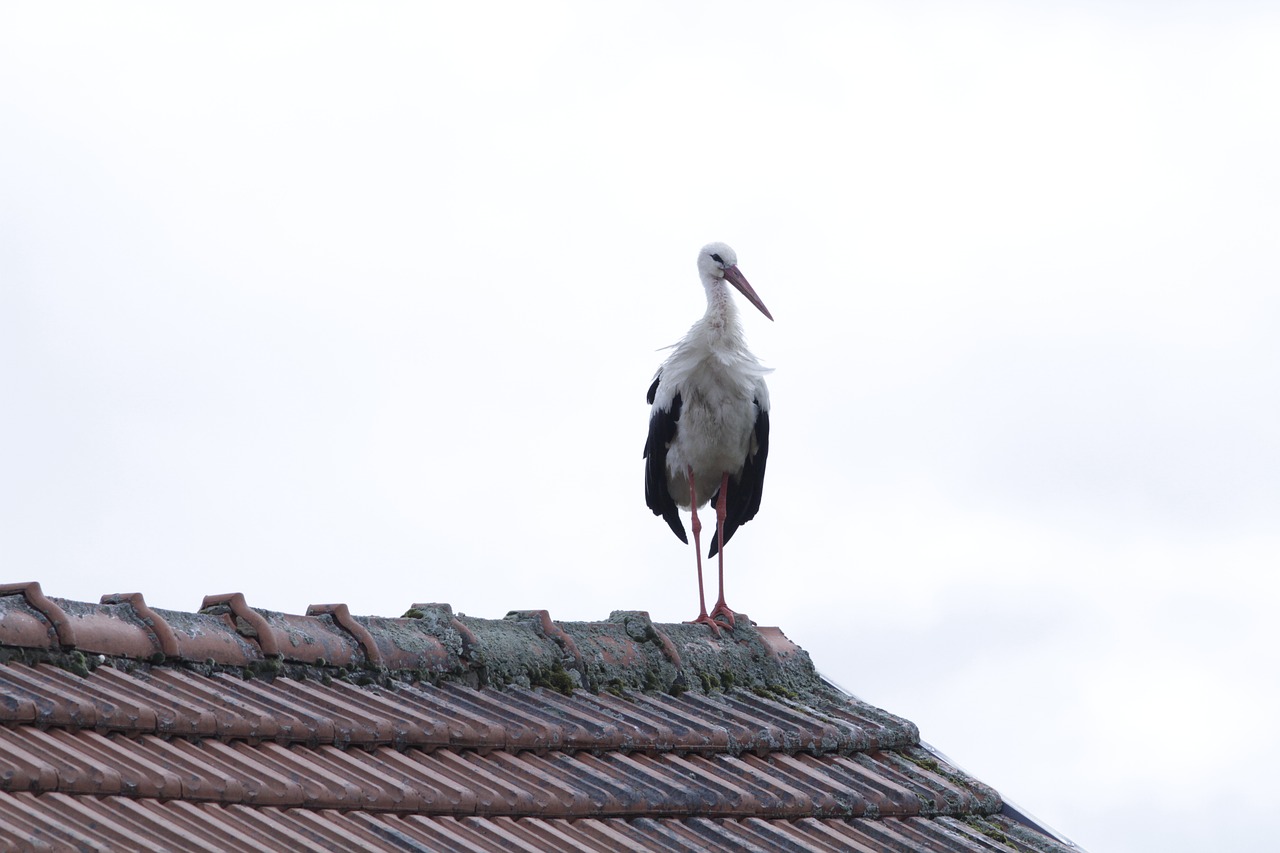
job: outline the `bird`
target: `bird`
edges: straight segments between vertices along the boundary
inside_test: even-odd
[[[662,516],[681,542],[688,543],[678,508],[690,508],[698,575],[699,615],[688,624],[706,624],[718,635],[718,616],[732,630],[736,614],[725,602],[723,549],[739,526],[753,519],[759,510],[769,446],[769,393],[763,377],[773,370],[762,365],[746,346],[741,320],[728,286],[732,286],[772,322],[774,318],[738,267],[736,252],[725,243],[713,242],[700,249],[697,266],[708,304],[704,315],[688,330],[656,372],[646,397],[651,409],[645,450],[645,501],[654,514]],[[709,502],[715,507],[716,531],[707,557],[719,555],[719,596],[710,613],[705,605],[700,536],[702,526],[696,510]]]

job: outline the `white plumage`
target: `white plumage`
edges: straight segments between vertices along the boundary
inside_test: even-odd
[[[659,369],[647,397],[652,406],[646,449],[646,501],[655,514],[663,516],[681,541],[688,542],[676,506],[690,507],[698,562],[700,612],[698,620],[715,627],[714,616],[724,616],[731,626],[734,614],[723,601],[723,544],[758,511],[768,448],[769,398],[764,376],[769,372],[746,347],[738,312],[727,286],[732,284],[767,317],[773,318],[737,267],[736,253],[724,243],[711,243],[699,251],[698,268],[708,301],[705,315],[695,323]],[[720,554],[720,596],[709,616],[703,598],[697,507],[711,501],[717,506],[717,531],[709,555]]]

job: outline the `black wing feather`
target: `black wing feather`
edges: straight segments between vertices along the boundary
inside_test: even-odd
[[[678,538],[687,544],[688,540],[679,515],[678,507],[667,487],[666,456],[669,445],[675,436],[682,406],[682,397],[677,392],[668,410],[657,409],[652,412],[644,454],[646,460],[645,483],[646,503],[655,515],[661,515]],[[647,398],[650,405],[654,401],[660,378],[654,380],[648,392]]]
[[[769,445],[769,413],[761,410],[756,398],[757,418],[754,431],[757,447],[756,453],[748,457],[739,478],[731,480],[726,502],[726,515],[723,540],[726,544],[740,525],[744,524],[754,518],[760,507]],[[718,537],[713,537],[708,556],[715,556],[719,547]],[[710,501],[713,507],[718,502],[719,494],[719,489]]]

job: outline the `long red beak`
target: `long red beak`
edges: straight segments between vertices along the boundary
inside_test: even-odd
[[[735,264],[724,268],[724,277],[731,283],[762,313],[772,321],[774,319],[759,297]]]

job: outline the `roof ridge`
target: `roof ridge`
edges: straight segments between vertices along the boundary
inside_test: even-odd
[[[565,694],[581,688],[594,692],[655,691],[677,695],[689,690],[706,693],[737,689],[765,696],[796,698],[836,695],[817,674],[808,655],[775,627],[758,627],[746,615],[716,634],[699,625],[654,623],[646,611],[615,611],[604,621],[555,621],[546,610],[511,611],[504,620],[482,619],[455,613],[449,604],[415,604],[401,617],[354,616],[345,604],[311,605],[302,616],[252,607],[240,592],[206,596],[197,613],[150,608],[141,593],[109,594],[95,604],[46,596],[37,582],[0,584],[0,657],[52,663],[82,675],[107,662],[118,668],[156,667],[242,674],[269,678],[286,675],[386,684],[399,681],[457,682],[471,686],[549,687]]]

